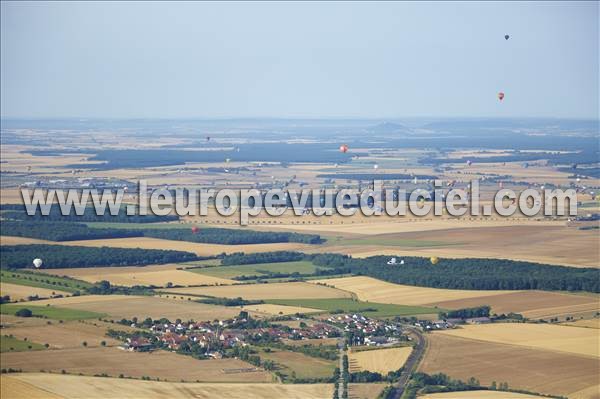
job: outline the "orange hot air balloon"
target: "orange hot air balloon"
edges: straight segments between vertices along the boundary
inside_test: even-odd
[[[344,153],[346,153],[347,152],[349,148],[347,144],[342,144],[339,148],[340,151]]]
[[[191,228],[191,230],[193,234],[197,234],[200,230],[197,226],[195,226]]]
[[[505,96],[504,92],[499,92],[498,94],[498,98],[501,102],[503,100]]]

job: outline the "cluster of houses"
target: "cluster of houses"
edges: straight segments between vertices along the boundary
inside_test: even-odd
[[[332,326],[325,323],[316,323],[312,325],[299,328],[293,328],[285,326],[272,325],[268,327],[250,328],[245,328],[244,324],[248,320],[244,318],[234,318],[236,319],[223,320],[212,322],[186,322],[154,324],[148,329],[162,346],[172,350],[178,350],[183,343],[196,344],[205,349],[208,356],[219,358],[223,355],[219,352],[210,350],[217,347],[225,349],[237,346],[246,346],[249,342],[264,339],[275,341],[286,339],[294,340],[331,338],[339,335],[339,331]],[[149,338],[138,337],[128,339],[120,348],[131,351],[147,351],[152,350],[154,346]]]
[[[414,325],[426,331],[435,330],[439,330],[455,328],[457,325],[464,324],[487,324],[491,322],[491,319],[488,317],[476,317],[472,318],[468,318],[464,319],[458,318],[450,318],[443,320],[437,320],[433,321],[427,320],[421,320],[417,321]]]
[[[352,333],[352,344],[357,345],[380,346],[387,346],[396,344],[402,336],[402,330],[400,324],[392,321],[375,319],[369,318],[360,314],[340,314],[327,317],[328,322],[343,326],[343,331]]]

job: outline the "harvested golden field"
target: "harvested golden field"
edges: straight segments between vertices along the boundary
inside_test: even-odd
[[[380,393],[384,388],[388,384],[382,383],[353,383],[348,385],[348,390],[349,398],[358,399],[376,399]]]
[[[303,282],[292,282],[288,283],[247,284],[212,287],[195,287],[166,289],[161,291],[173,293],[196,295],[207,295],[211,296],[232,298],[241,297],[245,299],[300,299],[339,298],[350,297],[349,293],[333,288],[316,285]]]
[[[421,399],[538,399],[543,397],[541,396],[515,393],[511,392],[506,392],[482,390],[483,391],[474,391],[452,392],[431,394],[427,394],[418,397]]]
[[[231,317],[239,314],[239,309],[235,308],[197,303],[190,301],[174,300],[156,297],[144,296],[110,295],[106,296],[94,295],[87,296],[62,298],[40,301],[36,301],[35,305],[43,306],[49,304],[55,306],[104,313],[115,319],[138,317],[142,319],[148,317],[155,319],[164,318],[172,320],[179,318],[183,320],[193,319],[198,321],[219,319]]]
[[[212,256],[224,253],[242,252],[247,253],[278,251],[291,251],[296,250],[300,251],[310,248],[311,244],[291,243],[279,243],[259,244],[237,245],[227,245],[198,243],[143,237],[123,238],[92,240],[71,241],[61,242],[56,244],[64,245],[98,247],[135,248],[173,250],[192,252],[200,256]]]
[[[24,381],[22,381],[14,376],[6,376],[3,374],[0,378],[0,397],[4,399],[63,399],[66,397],[55,394]]]
[[[530,218],[493,218],[470,220],[468,218],[426,217],[421,218],[409,216],[405,217],[375,216],[368,217],[358,214],[350,217],[332,216],[326,219],[314,217],[287,217],[278,218],[276,223],[265,225],[253,225],[252,229],[279,230],[287,230],[301,232],[311,232],[319,234],[329,233],[333,235],[362,235],[367,236],[400,233],[466,228],[507,227],[516,225],[523,226],[565,226],[563,221],[537,221]]]
[[[583,319],[570,322],[562,323],[562,325],[579,327],[588,328],[600,329],[600,318],[595,318],[593,319]]]
[[[2,397],[9,399],[36,399],[40,398],[55,399],[141,399],[161,399],[165,398],[184,399],[210,399],[221,397],[232,399],[329,399],[333,393],[333,384],[302,384],[214,383],[188,383],[147,381],[122,379],[38,373],[2,375]],[[47,393],[47,396],[16,396],[31,392]],[[3,396],[6,391],[11,396]]]
[[[58,373],[65,369],[68,373],[90,375],[105,373],[116,378],[119,374],[139,378],[143,376],[157,377],[162,380],[177,381],[223,382],[272,382],[272,376],[267,372],[261,369],[257,369],[250,364],[236,359],[223,359],[197,360],[191,357],[164,351],[157,351],[150,353],[130,352],[113,347],[85,348],[81,347],[74,349],[46,350],[42,356],[33,352],[19,352],[1,353],[3,367],[20,369],[30,372],[36,372],[43,370]]]
[[[448,335],[462,338],[473,339],[490,342],[515,345],[538,349],[556,351],[585,356],[600,357],[600,332],[595,329],[557,325],[521,323],[494,323],[482,325],[466,325],[459,328],[441,331],[436,333]]]
[[[71,294],[68,292],[58,290],[35,287],[21,285],[17,284],[6,283],[0,282],[0,296],[10,296],[11,301],[18,301],[22,299],[26,299],[30,296],[36,296],[44,298],[48,298],[55,295],[61,295],[65,296]]]
[[[322,283],[355,294],[360,300],[381,303],[387,303],[407,305],[419,305],[430,304],[442,301],[457,300],[467,298],[480,298],[502,294],[515,291],[491,291],[459,290],[441,289],[403,285],[391,283],[365,276],[356,276],[354,277],[348,277],[318,280],[311,280],[310,283]]]
[[[583,315],[589,316],[600,310],[600,301],[598,295],[580,295],[543,291],[504,291],[482,290],[457,290],[410,286],[391,283],[364,276],[349,277],[317,280],[311,280],[310,283],[323,283],[354,294],[361,300],[382,303],[390,303],[408,305],[427,305],[447,309],[456,309],[488,305],[492,307],[492,313],[502,314],[511,312],[520,313],[526,317],[534,319]]]
[[[419,370],[430,374],[440,372],[465,381],[472,377],[479,379],[482,384],[488,386],[493,382],[507,382],[511,388],[523,389],[535,392],[572,397],[573,393],[587,389],[598,384],[598,376],[600,372],[600,364],[597,358],[560,352],[528,348],[523,346],[511,345],[461,338],[443,334],[434,333],[428,335],[428,346]],[[577,396],[581,398],[591,398],[594,396]]]
[[[393,348],[366,350],[357,352],[351,351],[348,355],[351,372],[360,371],[366,371],[377,372],[384,375],[391,371],[395,371],[401,368],[404,364],[412,351],[412,347],[399,347],[397,348]]]
[[[378,255],[437,256],[441,257],[462,258],[472,257],[509,259],[579,267],[600,267],[600,244],[597,239],[597,232],[593,230],[581,230],[566,226],[564,222],[560,225],[548,225],[544,221],[534,225],[486,226],[472,228],[462,223],[457,223],[457,227],[432,231],[416,231],[393,234],[381,234],[366,237],[362,246],[359,239],[352,239],[352,245],[345,245],[343,240],[336,242],[332,249],[341,253],[349,253],[357,257],[364,257]]]
[[[25,237],[6,236],[2,235],[4,236],[0,236],[0,245],[16,245],[39,244],[58,244],[58,243],[50,241],[43,240]]]
[[[245,310],[263,314],[268,315],[286,315],[300,313],[310,313],[322,311],[323,310],[301,307],[291,306],[271,304],[258,304],[254,305],[246,305],[239,308]]]
[[[468,298],[460,300],[440,301],[432,304],[442,308],[454,309],[487,305],[492,306],[492,312],[499,314],[513,312],[522,314],[526,317],[533,319],[541,319],[545,318],[573,316],[593,314],[600,310],[600,297],[594,294],[586,295],[580,295],[543,291],[535,291],[524,291],[512,292],[506,291],[502,294],[483,298]]]
[[[107,346],[116,346],[122,343],[106,336],[107,329],[129,331],[134,329],[126,326],[98,321],[99,320],[91,320],[87,321],[69,321],[62,323],[55,322],[37,326],[27,326],[11,325],[3,329],[3,334],[12,334],[15,338],[22,339],[26,338],[30,341],[49,344],[51,349],[80,348],[83,341],[87,342],[88,347],[100,347],[103,340]]]
[[[92,283],[103,280],[107,280],[112,284],[125,286],[144,285],[152,285],[162,287],[166,286],[170,282],[175,285],[206,285],[231,284],[236,281],[215,277],[209,276],[178,269],[181,265],[170,264],[172,265],[155,265],[140,267],[112,267],[56,269],[46,271],[59,276],[65,275]]]

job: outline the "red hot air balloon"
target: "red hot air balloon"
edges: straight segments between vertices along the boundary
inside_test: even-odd
[[[504,92],[499,92],[498,94],[498,98],[501,102],[503,100],[505,96]]]
[[[347,152],[349,148],[347,144],[342,144],[339,148],[340,151],[344,153],[346,153]]]
[[[197,234],[200,230],[197,226],[195,226],[191,228],[191,230],[193,234]]]

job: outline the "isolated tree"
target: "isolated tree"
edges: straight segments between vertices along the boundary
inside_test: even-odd
[[[24,308],[17,310],[15,313],[16,316],[21,317],[32,317],[33,314],[31,310],[26,308]]]

